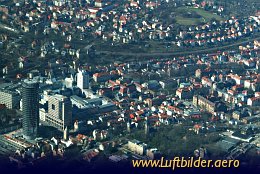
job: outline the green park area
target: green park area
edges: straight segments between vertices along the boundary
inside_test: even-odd
[[[210,21],[213,19],[220,21],[224,19],[223,17],[206,10],[200,8],[186,7],[181,7],[177,9],[177,11],[176,20],[179,25],[196,25],[200,23],[205,23]]]

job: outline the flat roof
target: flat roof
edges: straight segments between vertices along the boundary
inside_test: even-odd
[[[13,85],[13,83],[1,83],[0,85],[0,89],[3,89],[9,86]]]
[[[25,78],[24,83],[30,84],[34,84],[38,82],[36,79],[26,79]]]

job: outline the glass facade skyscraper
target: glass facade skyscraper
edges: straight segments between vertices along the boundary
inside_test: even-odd
[[[22,105],[23,123],[22,121],[23,129],[23,134],[26,139],[32,139],[36,138],[38,132],[39,120],[39,85],[37,81],[32,79],[25,79],[22,85]]]

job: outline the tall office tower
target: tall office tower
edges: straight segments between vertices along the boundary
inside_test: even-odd
[[[36,138],[38,132],[39,118],[39,85],[37,81],[32,79],[25,79],[22,85],[22,109],[23,119],[22,123],[23,129],[23,134],[26,139],[32,139]]]
[[[54,127],[60,130],[61,131],[65,130],[66,127],[70,128],[72,124],[72,104],[69,98],[68,97],[56,94],[57,95],[53,95],[49,96],[48,107],[48,112],[46,116],[46,120],[45,120],[49,125]]]
[[[86,89],[90,88],[89,87],[89,75],[86,71],[82,70],[79,70],[77,74],[77,85],[81,90]]]

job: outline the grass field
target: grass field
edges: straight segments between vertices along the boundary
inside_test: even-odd
[[[178,24],[183,25],[195,25],[199,23],[209,22],[211,19],[215,19],[219,21],[220,21],[224,19],[220,16],[216,14],[214,14],[208,11],[205,11],[204,9],[189,7],[181,7],[179,8],[178,8],[177,12],[182,13],[189,13],[194,12],[201,16],[201,18],[187,18],[180,15],[177,15],[176,18]]]

